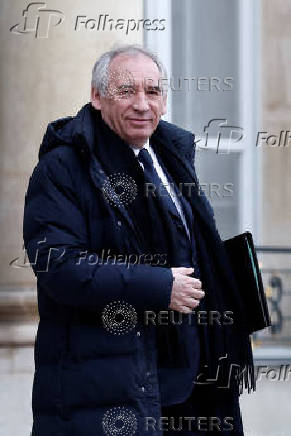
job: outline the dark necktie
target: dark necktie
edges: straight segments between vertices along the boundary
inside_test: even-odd
[[[190,364],[189,359],[189,355],[186,348],[183,337],[183,330],[180,325],[177,325],[169,323],[169,325],[163,325],[157,324],[156,329],[158,357],[158,366],[166,368],[189,368]],[[183,223],[180,214],[175,205],[167,189],[160,178],[156,170],[151,156],[147,149],[143,148],[139,151],[138,160],[144,165],[144,174],[145,182],[151,183],[153,186],[155,195],[150,192],[148,195],[150,204],[154,203],[161,208],[162,214],[164,214],[171,210],[175,216],[179,218],[181,223]],[[154,239],[156,235],[160,230],[154,222],[153,233]]]
[[[179,214],[173,201],[167,189],[158,175],[157,171],[154,167],[153,161],[151,156],[147,149],[143,148],[139,151],[138,160],[142,163],[144,167],[144,171],[145,181],[150,184],[145,191],[145,195],[155,197],[160,204],[163,209],[170,210],[176,215]]]

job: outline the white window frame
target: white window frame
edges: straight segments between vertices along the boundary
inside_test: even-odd
[[[167,69],[168,77],[171,77],[172,73],[172,34],[171,30],[172,24],[171,15],[172,17],[171,6],[171,0],[144,0],[144,17],[151,19],[165,19],[165,30],[161,31],[144,31],[144,45],[158,54],[159,57]],[[171,110],[172,106],[172,95],[170,87],[168,87],[167,104],[167,112],[162,118],[170,123],[172,119],[172,114]]]
[[[241,55],[239,61],[239,127],[243,127],[243,137],[239,142],[231,144],[231,150],[240,153],[239,166],[239,194],[240,198],[238,215],[240,232],[251,231],[256,245],[261,239],[261,233],[260,229],[262,192],[261,180],[262,168],[259,151],[256,146],[256,141],[260,115],[258,112],[260,92],[258,78],[260,61],[259,57],[260,51],[259,27],[260,19],[260,1],[256,2],[249,0],[239,0],[239,51]],[[144,17],[166,18],[166,29],[162,32],[144,32],[144,44],[159,54],[167,69],[169,77],[171,77],[172,50],[171,15],[171,0],[144,0]],[[168,115],[164,118],[171,123],[171,107],[172,101],[171,92],[169,88],[168,103]],[[228,152],[229,143],[220,140],[219,152]],[[208,139],[207,148],[217,149],[217,140]],[[186,44],[191,42],[185,41]],[[186,105],[190,103],[186,101]]]

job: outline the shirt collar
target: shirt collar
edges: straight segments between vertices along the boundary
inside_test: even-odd
[[[138,156],[140,150],[143,148],[147,149],[150,153],[150,150],[149,139],[148,139],[145,144],[144,144],[142,148],[138,148],[137,147],[130,144],[129,145],[134,152],[136,157]]]

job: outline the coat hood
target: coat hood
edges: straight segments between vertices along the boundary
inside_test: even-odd
[[[85,147],[87,151],[93,150],[93,144],[94,140],[92,120],[92,107],[90,103],[86,103],[75,116],[70,116],[58,119],[48,124],[48,126],[40,147],[38,156],[40,160],[42,156],[58,146],[63,146],[63,145],[80,147],[81,151]]]

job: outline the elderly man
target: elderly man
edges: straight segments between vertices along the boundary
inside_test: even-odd
[[[49,124],[39,151],[39,161],[31,176],[25,200],[24,219],[24,243],[37,280],[40,321],[35,346],[35,371],[32,402],[34,422],[31,436],[169,435],[176,434],[244,435],[238,399],[243,384],[254,389],[252,353],[241,303],[214,220],[212,209],[200,190],[194,167],[195,144],[193,134],[160,119],[166,111],[165,69],[155,54],[139,46],[129,45],[104,53],[93,67],[91,99],[75,116],[60,119]]]

